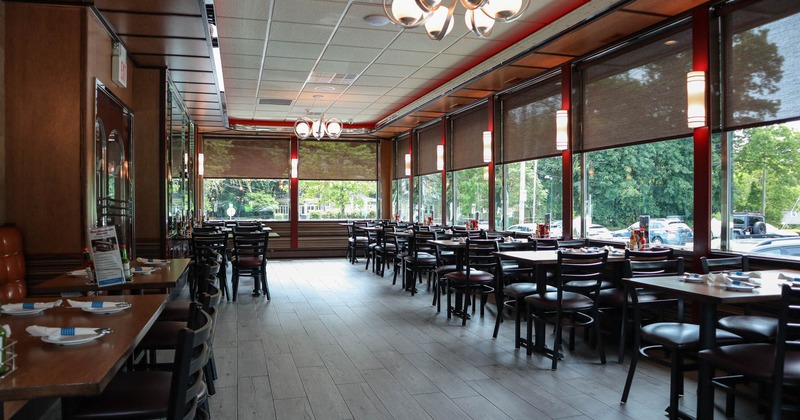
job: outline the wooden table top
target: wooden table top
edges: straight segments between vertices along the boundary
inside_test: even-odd
[[[539,251],[506,251],[495,253],[499,256],[517,261],[521,263],[532,264],[556,264],[558,261],[557,250],[543,250]],[[624,261],[624,252],[618,253],[609,253],[607,262],[620,262]]]
[[[177,282],[188,266],[191,260],[187,258],[170,259],[165,266],[153,266],[159,268],[150,274],[133,274],[132,281],[100,288],[95,284],[89,284],[87,278],[70,276],[66,273],[31,287],[33,293],[40,294],[50,294],[66,292],[86,292],[112,290],[170,289],[176,286]],[[130,267],[145,266],[132,259]]]
[[[0,401],[45,397],[80,396],[98,395],[104,389],[160,314],[168,295],[145,295],[108,296],[87,298],[79,297],[73,300],[125,301],[133,305],[128,309],[118,313],[103,315],[87,313],[80,309],[63,306],[45,310],[42,314],[22,316],[0,315],[0,323],[9,325],[12,333],[10,338],[17,341],[15,347],[17,369],[0,380]],[[31,325],[54,327],[71,327],[112,328],[113,332],[88,343],[70,346],[62,346],[43,342],[40,337],[31,336],[24,329]],[[52,301],[56,298],[27,298],[13,302],[37,302]]]
[[[800,277],[800,271],[794,270],[783,269],[779,270],[770,270],[758,271],[761,275],[761,286],[749,291],[733,291],[705,283],[692,283],[680,281],[684,276],[644,277],[623,279],[624,284],[631,286],[666,292],[674,296],[702,302],[717,304],[725,303],[730,304],[753,303],[779,300],[781,295],[781,286],[785,281],[778,278],[781,273],[793,278]]]

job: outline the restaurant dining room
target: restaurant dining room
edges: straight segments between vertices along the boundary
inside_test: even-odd
[[[661,419],[800,419],[800,21],[800,1],[786,0],[6,0],[0,2],[0,100],[0,413],[4,419]]]

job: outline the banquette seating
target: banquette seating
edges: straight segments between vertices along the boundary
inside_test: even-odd
[[[13,226],[0,226],[0,301],[4,301],[27,296],[27,285],[25,279],[26,271],[22,236],[19,230]]]

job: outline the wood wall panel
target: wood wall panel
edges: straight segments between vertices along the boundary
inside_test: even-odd
[[[23,233],[26,254],[79,253],[82,245],[81,220],[81,127],[82,47],[80,34],[82,10],[73,8],[6,3],[6,121],[7,221],[15,223]]]

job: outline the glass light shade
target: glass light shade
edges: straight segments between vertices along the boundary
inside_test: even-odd
[[[487,1],[488,0],[460,0],[461,4],[468,10],[474,10],[483,6]]]
[[[486,37],[490,35],[495,22],[495,20],[490,18],[483,12],[476,10],[467,10],[465,14],[465,23],[468,29],[480,37]]]
[[[326,124],[326,130],[330,138],[335,139],[339,138],[342,132],[342,126],[341,121],[337,118],[333,118],[328,120]]]
[[[198,157],[198,175],[203,176],[204,174],[204,154],[199,152]]]
[[[320,120],[314,120],[311,126],[312,135],[313,135],[315,139],[320,140],[325,134],[325,128],[324,124],[322,124]]]
[[[425,25],[426,32],[429,38],[433,40],[440,40],[452,31],[454,25],[453,18],[453,14],[455,6],[455,1],[449,8],[440,7],[426,20]]]
[[[481,9],[487,16],[499,22],[510,22],[520,17],[525,11],[530,4],[530,0],[487,0],[485,4]]]
[[[405,154],[405,174],[406,176],[410,176],[411,174],[411,154]]]
[[[291,161],[291,178],[295,180],[298,176],[298,158],[292,158]]]
[[[436,164],[437,166],[437,170],[440,171],[444,170],[444,145],[439,144],[441,145],[437,145],[437,150],[436,148],[437,156]]]
[[[431,13],[425,11],[418,5],[416,0],[383,0],[383,5],[386,16],[395,24],[405,27],[415,27],[423,24]]]
[[[309,137],[311,133],[311,127],[313,122],[309,117],[304,116],[299,119],[295,122],[294,129],[295,133],[299,139],[303,140]]]
[[[689,128],[696,128],[706,126],[705,90],[705,71],[692,71],[687,74],[687,123]]]
[[[441,5],[443,0],[414,0],[417,6],[424,11],[436,11]]]
[[[489,131],[483,131],[483,162],[488,163],[492,161],[492,133]]]
[[[569,138],[568,133],[568,122],[569,122],[567,110],[557,110],[556,113],[556,149],[560,151],[567,150]]]

